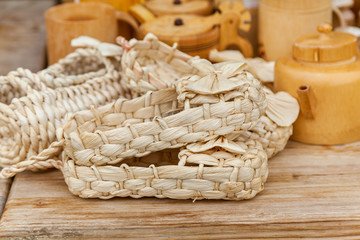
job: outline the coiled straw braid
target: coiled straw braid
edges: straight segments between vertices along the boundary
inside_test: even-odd
[[[46,69],[35,74],[23,69],[11,72],[5,77],[0,77],[0,166],[6,166],[17,163],[36,155],[45,149],[56,140],[56,131],[62,124],[66,115],[70,113],[89,108],[91,106],[99,106],[117,99],[121,96],[130,97],[127,88],[121,83],[120,66],[114,57],[104,57],[97,48],[80,49]],[[120,53],[122,54],[122,49],[118,47]]]

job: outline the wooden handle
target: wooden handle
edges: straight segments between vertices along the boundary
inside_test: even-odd
[[[315,115],[316,99],[314,94],[310,86],[311,85],[301,85],[298,89],[297,91],[300,108],[302,114],[305,118],[310,119],[315,119]]]
[[[119,11],[116,11],[116,17],[118,21],[122,21],[128,23],[132,28],[134,30],[135,38],[139,38],[140,36],[140,29],[138,24],[134,18],[130,15],[127,13]]]
[[[338,7],[334,6],[332,6],[332,10],[338,18],[340,23],[340,27],[346,27],[347,25],[345,20],[342,14],[342,13]]]
[[[229,13],[221,19],[221,28],[220,39],[219,50],[224,50],[228,47],[232,45],[234,45],[239,48],[244,56],[244,57],[249,58],[253,56],[253,49],[251,43],[246,39],[238,35],[238,29],[239,19],[236,14],[232,13]]]

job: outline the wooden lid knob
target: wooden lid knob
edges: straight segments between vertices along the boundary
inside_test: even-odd
[[[325,24],[321,24],[317,27],[317,31],[320,33],[328,34],[331,33],[331,32],[333,29],[332,25],[328,23],[323,23]]]
[[[341,61],[351,59],[357,55],[357,38],[350,34],[339,32],[333,32],[332,30],[333,28],[331,24],[326,23],[320,25],[317,27],[318,33],[310,35],[303,36],[296,39],[293,48],[293,56],[296,60],[300,61],[309,62],[326,62],[328,63]]]

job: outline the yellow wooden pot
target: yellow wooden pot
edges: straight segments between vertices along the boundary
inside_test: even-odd
[[[147,22],[141,25],[140,31],[144,37],[148,33],[153,33],[162,41],[170,45],[178,42],[178,49],[192,56],[199,56],[202,58],[207,58],[211,50],[217,48],[219,44],[220,32],[219,27],[214,27],[212,23],[213,22],[201,21],[203,19],[199,16],[186,14],[180,15],[168,15],[159,17],[152,21]]]
[[[355,36],[349,34],[338,32],[332,32],[332,27],[329,23],[318,26],[319,33],[298,38],[293,45],[293,50],[291,56],[281,58],[276,62],[275,69],[275,84],[274,86],[276,91],[286,91],[298,99],[301,109],[301,113],[294,125],[294,133],[292,137],[295,140],[306,143],[331,145],[334,144],[342,144],[358,140],[360,140],[360,61],[359,54],[357,50],[357,40]]]
[[[209,15],[213,12],[214,6],[211,0],[148,0],[143,3],[151,12],[157,16],[183,14],[205,15]]]

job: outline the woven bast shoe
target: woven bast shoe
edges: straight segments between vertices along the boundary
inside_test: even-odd
[[[262,189],[267,176],[266,155],[259,142],[255,147],[245,144],[233,144],[224,136],[235,133],[241,133],[254,127],[265,110],[266,106],[265,94],[259,82],[241,69],[243,65],[238,63],[219,66],[211,64],[205,60],[194,60],[192,64],[200,74],[184,77],[176,83],[176,87],[148,93],[140,97],[130,100],[119,99],[113,103],[101,107],[75,113],[64,126],[62,140],[28,161],[6,168],[2,172],[2,176],[9,177],[20,171],[45,166],[47,162],[61,169],[71,192],[85,198],[137,197],[148,196],[177,198],[182,199],[186,198],[239,199],[250,198]],[[206,141],[212,146],[193,154],[207,154],[213,149],[225,153],[219,156],[218,165],[201,163],[194,166],[185,166],[192,163],[189,153],[197,147],[183,149],[180,161],[173,158],[165,165],[159,164],[141,167],[137,166],[139,158],[146,160],[169,149],[176,151],[187,145]],[[52,160],[59,155],[57,149],[60,145],[64,150],[60,160]],[[193,182],[199,182],[198,188],[188,189]],[[227,143],[212,142],[215,138]],[[212,151],[212,159],[217,155]]]
[[[148,93],[138,98],[130,100],[123,100],[89,111],[78,112],[64,127],[64,149],[62,167],[65,178],[71,192],[84,198],[141,197],[155,196],[161,198],[165,197],[179,199],[225,199],[238,200],[252,198],[262,190],[267,176],[267,156],[260,143],[254,144],[235,144],[223,137],[234,132],[240,133],[255,126],[260,116],[265,110],[266,106],[264,93],[259,83],[242,71],[242,64],[230,64],[220,69],[204,60],[197,60],[192,63],[199,70],[199,74],[182,78],[176,85],[176,89],[166,89]],[[158,164],[153,159],[161,160],[155,155],[167,149],[178,149],[184,146],[188,146],[179,152],[180,161],[170,157],[166,165]],[[139,167],[133,160],[139,158],[150,160],[154,163],[148,167]],[[193,160],[200,157],[199,163]]]
[[[46,69],[35,74],[27,70],[19,69],[10,73],[6,76],[0,78],[0,166],[7,166],[18,163],[38,154],[56,140],[56,132],[65,120],[65,116],[70,113],[88,108],[92,105],[97,106],[110,102],[121,97],[130,97],[127,87],[120,81],[121,77],[119,64],[115,65],[119,61],[123,51],[119,46],[108,44],[103,44],[94,40],[90,39],[90,43],[96,43],[99,48],[94,47],[84,49],[80,49]],[[81,38],[74,43],[81,43],[85,40]],[[114,55],[103,55],[110,50]]]
[[[176,46],[171,47],[161,42],[153,34],[149,34],[142,40],[132,40],[128,42],[123,38],[118,38],[118,43],[126,49],[122,60],[122,64],[124,72],[124,80],[134,95],[140,95],[144,94],[148,91],[154,91],[173,86],[176,80],[191,73],[196,74],[198,70],[192,66],[191,62],[196,59],[175,49]],[[269,102],[269,107],[255,127],[238,135],[236,142],[242,142],[248,139],[256,140],[262,143],[263,147],[267,153],[269,158],[284,149],[290,136],[292,135],[292,124],[296,119],[299,112],[299,107],[296,99],[285,93],[274,94],[271,90],[264,88]],[[230,62],[224,62],[217,65],[227,64]]]
[[[140,97],[130,100],[121,99],[111,104],[89,111],[76,113],[72,119],[65,124],[64,135],[68,147],[65,148],[65,153],[70,156],[76,164],[89,166],[93,165],[115,164],[126,158],[146,156],[150,153],[170,148],[178,148],[203,139],[211,135],[224,135],[236,132],[240,133],[255,126],[266,107],[265,95],[257,79],[248,79],[247,74],[241,70],[242,64],[230,64],[222,69],[216,69],[216,65],[212,65],[205,60],[198,60],[193,63],[199,70],[201,74],[182,79],[178,82],[176,90],[173,88],[150,92]],[[213,84],[204,85],[203,82],[212,82]]]

